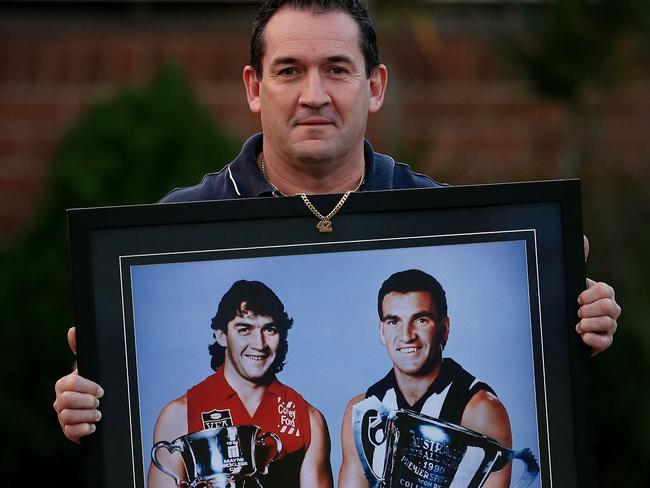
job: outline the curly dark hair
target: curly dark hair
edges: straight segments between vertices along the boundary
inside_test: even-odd
[[[435,305],[439,321],[447,316],[448,312],[447,305],[446,294],[441,284],[432,276],[420,270],[415,269],[411,269],[392,274],[389,278],[384,281],[378,293],[378,300],[377,304],[380,321],[383,317],[382,304],[383,300],[386,295],[392,292],[400,293],[421,292],[429,292]]]
[[[250,48],[250,63],[259,78],[262,78],[262,60],[265,50],[264,35],[265,27],[272,16],[280,9],[284,7],[302,11],[309,10],[318,14],[337,12],[347,13],[357,24],[359,28],[359,46],[364,56],[366,76],[369,77],[380,63],[376,34],[367,10],[359,0],[270,0],[264,2],[257,10],[252,24],[253,29]]]
[[[293,324],[293,319],[285,312],[284,305],[273,291],[264,283],[257,281],[240,280],[235,282],[224,295],[219,303],[216,315],[212,318],[211,327],[215,330],[220,330],[227,334],[227,324],[244,311],[260,316],[267,316],[272,317],[280,335],[280,341],[276,358],[268,371],[274,374],[283,370],[288,349],[288,332]],[[212,357],[211,362],[212,369],[216,371],[225,361],[225,348],[216,341],[208,347]]]

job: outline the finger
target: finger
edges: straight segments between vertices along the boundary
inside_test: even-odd
[[[69,346],[72,351],[75,355],[77,354],[76,335],[76,327],[70,327],[67,333],[67,338]]]
[[[99,406],[100,402],[95,396],[87,394],[70,391],[66,391],[58,395],[53,405],[54,409],[59,413],[66,409],[80,409],[91,410],[95,409]]]
[[[610,335],[605,335],[594,333],[589,332],[582,335],[582,339],[585,344],[591,347],[592,351],[592,357],[599,353],[611,346],[614,338]]]
[[[582,319],[576,326],[576,331],[581,334],[589,332],[612,335],[617,331],[617,322],[610,317],[601,316],[599,317]]]
[[[100,421],[102,416],[100,411],[95,409],[91,410],[65,409],[58,413],[59,421],[63,427],[70,425],[85,423],[94,423]]]
[[[593,302],[602,298],[608,298],[615,299],[615,293],[613,288],[608,284],[601,282],[594,282],[593,280],[587,279],[586,284],[587,288],[578,296],[578,303],[582,305]]]
[[[583,235],[583,239],[584,257],[586,263],[589,253],[589,242],[587,237],[585,236],[587,235]]]
[[[70,425],[66,425],[63,430],[66,437],[73,442],[80,443],[80,439],[85,436],[92,434],[96,430],[96,426],[91,423],[82,423],[80,424]]]
[[[101,398],[104,394],[103,389],[98,384],[79,375],[76,369],[72,373],[67,375],[59,379],[55,384],[55,391],[57,396],[64,392],[76,392],[90,394],[97,398]]]
[[[607,317],[617,320],[620,315],[621,309],[615,301],[609,298],[603,298],[596,301],[581,306],[578,310],[578,315],[580,318]]]

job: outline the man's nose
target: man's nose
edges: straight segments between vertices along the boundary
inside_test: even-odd
[[[402,342],[407,343],[412,341],[416,338],[416,334],[415,327],[412,323],[403,323],[400,329],[400,333],[399,338]]]
[[[320,72],[315,70],[310,70],[304,79],[304,83],[299,102],[304,105],[314,108],[318,108],[330,102],[331,100],[325,86]]]
[[[255,348],[255,349],[262,350],[266,347],[266,339],[263,331],[262,330],[258,330],[252,333],[251,346]]]

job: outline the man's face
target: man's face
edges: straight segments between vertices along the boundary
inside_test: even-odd
[[[281,336],[272,317],[257,315],[247,310],[243,302],[239,313],[228,323],[226,333],[220,330],[216,331],[217,340],[222,347],[226,347],[226,365],[244,379],[254,383],[258,383],[264,380],[271,366],[276,358]]]
[[[382,103],[386,79],[385,67],[381,66],[369,79],[366,75],[364,58],[359,45],[359,29],[354,20],[347,14],[340,12],[317,14],[307,11],[284,8],[271,17],[264,31],[265,50],[262,62],[263,75],[261,79],[250,67],[245,68],[244,75],[250,109],[260,115],[266,144],[275,155],[287,161],[314,162],[341,159],[352,154],[361,154],[368,113],[378,111]]]
[[[449,321],[447,317],[439,320],[436,308],[430,292],[419,292],[399,293],[393,292],[386,295],[382,302],[382,316],[380,324],[380,336],[382,344],[386,346],[387,352],[393,363],[395,369],[404,374],[414,376],[426,374],[441,362],[442,345],[446,344],[449,331]]]

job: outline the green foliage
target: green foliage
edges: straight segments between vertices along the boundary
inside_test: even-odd
[[[150,86],[140,89],[130,89],[107,101],[90,107],[64,137],[52,164],[51,186],[44,199],[42,209],[32,229],[0,255],[0,311],[4,324],[0,331],[0,354],[4,361],[3,380],[0,386],[0,415],[3,420],[3,434],[10,442],[2,458],[3,479],[19,481],[35,475],[40,486],[80,486],[80,480],[74,464],[79,450],[62,436],[52,405],[56,379],[70,370],[73,359],[66,342],[66,331],[72,323],[65,208],[155,202],[173,187],[194,184],[207,172],[218,170],[235,155],[238,145],[217,130],[209,113],[199,104],[178,70],[168,67],[160,71]]]
[[[582,98],[584,89],[592,84],[608,86],[624,70],[621,61],[623,43],[636,33],[646,35],[650,26],[650,3],[645,0],[556,0],[543,7],[528,6],[524,12],[526,32],[523,36],[509,37],[503,44],[503,48],[515,65],[533,84],[540,94],[574,103]]]

